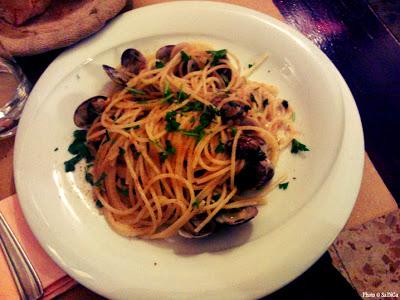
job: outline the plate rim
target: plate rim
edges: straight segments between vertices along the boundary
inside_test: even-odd
[[[319,51],[328,61],[341,87],[345,109],[345,133],[351,131],[355,135],[358,140],[358,147],[354,147],[353,151],[354,159],[353,164],[357,165],[358,173],[354,179],[354,183],[352,193],[353,197],[347,197],[355,199],[346,208],[342,213],[341,219],[335,224],[338,228],[336,234],[328,240],[315,252],[313,256],[300,266],[296,267],[289,279],[282,281],[272,289],[269,290],[268,293],[275,291],[292,280],[303,272],[320,257],[334,239],[347,220],[355,203],[361,182],[364,159],[364,146],[361,122],[355,102],[350,91],[339,72],[333,64],[325,55],[325,54],[303,36],[288,25],[265,14],[240,6],[230,4],[207,1],[177,1],[151,5],[127,12],[117,18],[108,25],[106,29],[114,24],[119,20],[123,18],[128,18],[137,13],[142,13],[167,6],[180,6],[199,5],[211,7],[228,8],[234,11],[240,10],[241,13],[246,14],[265,19],[274,26],[281,27],[292,34],[313,49]],[[66,266],[48,247],[44,237],[40,235],[40,229],[36,222],[29,215],[29,206],[26,198],[24,201],[21,196],[20,202],[24,215],[29,225],[42,246],[52,259],[71,276],[84,285],[97,292],[110,297],[114,297],[118,295],[104,293],[104,290],[90,284],[81,276]],[[33,95],[40,94],[40,90],[46,83],[46,76],[48,76],[48,70],[54,69],[61,61],[77,48],[83,47],[88,43],[92,43],[102,38],[101,33],[93,37],[62,53],[57,59],[52,62],[40,78],[32,92]],[[22,132],[17,134],[14,152],[14,171],[17,191],[19,195],[24,188],[20,176],[19,165],[22,159],[19,154],[22,143]],[[20,125],[24,126],[29,119],[28,115],[24,113],[22,117]],[[33,104],[39,105],[35,96],[36,103],[27,103],[27,111],[31,111]],[[343,154],[337,156],[336,160],[342,159],[346,160]],[[258,294],[250,294],[253,296],[263,296],[264,294],[257,290]],[[343,152],[344,142],[344,137],[339,152]],[[348,124],[348,117],[353,117],[352,124]],[[300,210],[304,210],[309,206],[308,204]],[[46,95],[42,98],[46,99],[48,95]]]

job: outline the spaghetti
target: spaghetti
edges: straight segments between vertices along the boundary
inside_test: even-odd
[[[257,213],[255,206],[263,203],[264,195],[277,184],[270,183],[281,150],[289,145],[296,133],[292,122],[293,111],[286,101],[278,98],[276,88],[268,84],[252,81],[240,75],[240,61],[225,50],[214,51],[204,44],[182,43],[161,48],[155,55],[144,57],[135,49],[127,49],[122,56],[121,66],[116,69],[104,65],[107,74],[124,88],[108,97],[97,97],[96,101],[78,108],[81,120],[90,119],[86,139],[87,145],[94,158],[93,163],[89,165],[88,174],[92,179],[94,197],[108,222],[115,231],[124,236],[157,239],[169,238],[178,232],[187,237],[202,237],[213,231],[217,222],[233,224],[248,220]],[[244,190],[264,190],[252,196],[243,195]],[[231,222],[233,217],[239,218],[239,222]]]

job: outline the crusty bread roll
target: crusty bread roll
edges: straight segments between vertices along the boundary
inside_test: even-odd
[[[52,0],[0,0],[0,17],[4,19],[8,22],[12,24],[17,26],[22,24],[29,19],[35,16],[42,14],[50,4]]]

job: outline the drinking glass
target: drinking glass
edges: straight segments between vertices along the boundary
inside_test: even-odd
[[[18,123],[24,106],[28,98],[29,93],[31,89],[31,85],[22,71],[12,56],[2,44],[0,40],[0,140],[13,136],[16,132]]]

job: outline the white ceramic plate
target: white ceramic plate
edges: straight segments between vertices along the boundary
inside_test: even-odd
[[[35,235],[49,255],[69,274],[90,289],[111,298],[225,298],[229,299],[261,297],[283,286],[307,269],[328,247],[345,224],[357,196],[361,179],[363,163],[363,136],[359,117],[352,95],[339,73],[325,55],[294,29],[265,15],[245,8],[220,3],[202,2],[179,2],[150,6],[126,13],[108,25],[105,30],[64,53],[51,64],[35,86],[20,122],[15,149],[15,175],[18,194],[26,218]],[[296,110],[296,125],[302,132],[301,140],[310,147],[311,151],[300,155],[291,155],[288,150],[282,155],[278,172],[288,173],[290,183],[287,191],[277,190],[270,195],[268,204],[260,209],[259,215],[252,222],[206,240],[194,241],[176,239],[160,243],[120,237],[111,230],[93,205],[88,188],[79,172],[65,174],[62,163],[71,156],[66,152],[74,127],[72,118],[75,107],[84,100],[99,93],[108,80],[101,68],[102,64],[117,65],[122,51],[128,47],[134,47],[145,53],[153,52],[165,44],[199,40],[213,44],[216,49],[227,48],[238,56],[245,67],[266,51],[271,58],[259,68],[252,78],[278,85],[281,97],[289,100]]]

